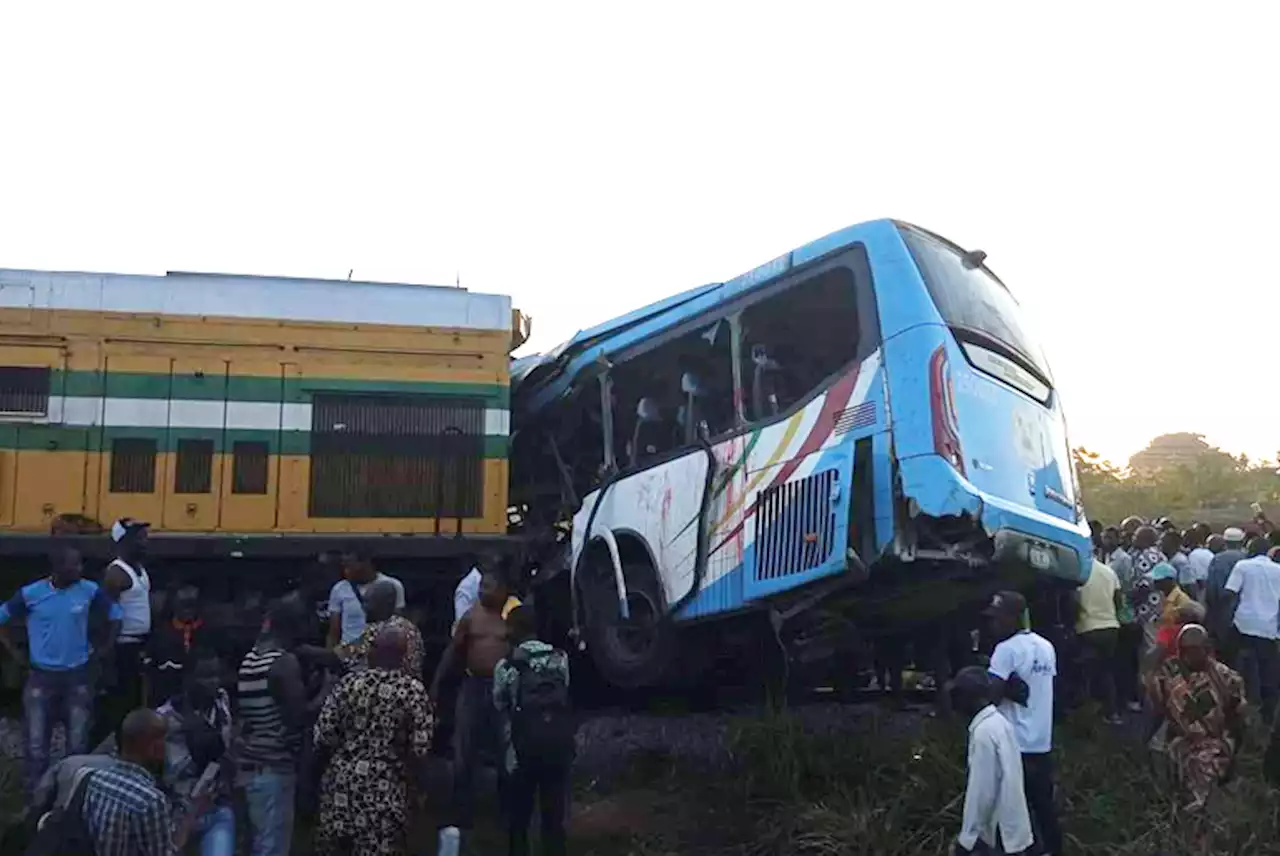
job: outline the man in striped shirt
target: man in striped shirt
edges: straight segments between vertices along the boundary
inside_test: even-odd
[[[327,682],[314,699],[308,700],[299,661],[295,651],[305,618],[294,599],[281,599],[270,606],[260,637],[239,668],[237,687],[237,710],[240,732],[236,747],[238,765],[236,783],[244,794],[250,828],[252,856],[288,856],[291,847],[297,779],[297,760],[302,751],[302,731],[312,721],[331,685]]]
[[[207,807],[207,798],[196,796],[191,810],[174,829],[169,800],[156,783],[154,770],[163,770],[168,726],[163,717],[149,709],[138,709],[127,715],[121,727],[121,746],[119,760],[90,772],[84,787],[83,820],[93,843],[96,856],[170,856],[181,852],[186,846],[195,817]]]

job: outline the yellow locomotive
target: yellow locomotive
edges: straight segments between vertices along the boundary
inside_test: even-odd
[[[509,353],[527,338],[527,324],[506,296],[419,285],[184,273],[150,276],[0,270],[0,554],[36,556],[58,527],[86,531],[125,515],[154,524],[153,550],[171,558],[310,557],[330,545],[364,539],[398,555],[456,555],[507,532]]]

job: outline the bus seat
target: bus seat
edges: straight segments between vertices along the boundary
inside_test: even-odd
[[[753,418],[758,419],[768,418],[778,415],[780,408],[777,392],[776,377],[782,368],[781,364],[770,356],[765,345],[752,345],[751,356],[754,367],[753,371],[752,394]]]
[[[661,409],[655,400],[649,397],[643,397],[637,402],[636,421],[631,440],[629,457],[631,466],[635,467],[643,456],[649,456],[657,454],[659,450],[659,438],[662,427]]]
[[[699,422],[703,417],[703,409],[698,400],[705,395],[706,391],[698,377],[693,372],[684,372],[681,378],[681,389],[685,400],[679,410],[678,423],[682,433],[681,440],[682,445],[691,445],[697,440],[697,427]]]

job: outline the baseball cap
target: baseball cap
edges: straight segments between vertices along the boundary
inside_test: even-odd
[[[1244,531],[1237,527],[1229,527],[1224,530],[1223,535],[1224,539],[1231,543],[1242,543],[1246,540],[1246,535]]]
[[[1176,580],[1177,576],[1176,570],[1170,563],[1164,562],[1160,562],[1154,566],[1151,572],[1153,580],[1157,581],[1164,580]]]
[[[994,594],[988,605],[983,611],[983,615],[990,617],[1007,617],[1019,620],[1026,610],[1026,598],[1016,591],[1001,591]]]
[[[111,537],[113,542],[118,543],[131,534],[141,530],[145,530],[150,528],[150,524],[146,522],[138,521],[132,518],[125,517],[118,520],[111,526]]]

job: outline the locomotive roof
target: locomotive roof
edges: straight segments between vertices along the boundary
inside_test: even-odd
[[[9,308],[244,318],[327,323],[376,324],[510,331],[512,327],[511,299],[503,295],[473,293],[458,287],[337,280],[182,272],[168,272],[165,276],[0,269],[0,308]]]

